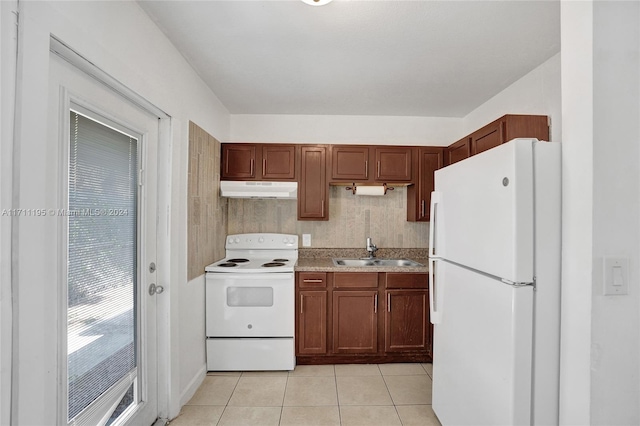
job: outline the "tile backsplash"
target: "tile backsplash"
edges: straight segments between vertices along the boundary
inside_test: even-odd
[[[428,223],[406,222],[406,187],[397,187],[383,196],[355,196],[343,186],[330,186],[329,221],[297,221],[297,200],[275,200],[229,199],[228,208],[228,234],[263,232],[268,232],[298,234],[301,238],[302,234],[311,234],[311,248],[351,248],[364,247],[366,238],[371,237],[377,246],[383,248],[428,248]]]

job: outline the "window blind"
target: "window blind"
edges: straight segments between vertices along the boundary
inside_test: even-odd
[[[70,132],[68,188],[68,314],[67,318],[68,348],[68,419],[72,419],[107,390],[136,367],[136,342],[137,226],[137,200],[138,140],[76,112],[70,111]]]

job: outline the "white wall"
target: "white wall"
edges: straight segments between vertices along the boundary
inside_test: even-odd
[[[545,62],[473,111],[464,118],[462,128],[453,140],[457,140],[500,117],[506,114],[522,114],[545,115],[550,116],[550,140],[555,141],[561,141],[562,118],[561,113],[560,52]]]
[[[591,423],[595,425],[617,425],[640,424],[640,314],[640,120],[640,2],[593,2],[593,11],[593,261],[591,345]],[[625,296],[604,296],[602,291],[604,274],[602,261],[605,256],[621,256],[629,258],[629,294]]]
[[[592,237],[593,143],[592,34],[592,2],[562,2],[561,8],[562,82],[562,105],[563,127],[562,133],[563,153],[563,222],[562,239],[563,249],[561,339],[560,415],[561,424],[585,425],[590,423],[590,351],[592,260]]]
[[[186,284],[186,212],[188,140],[188,121],[192,120],[218,139],[229,139],[229,113],[137,4],[131,1],[98,2],[20,2],[20,45],[16,145],[20,148],[12,194],[24,208],[55,207],[58,178],[54,158],[46,155],[56,150],[41,144],[48,140],[47,128],[49,37],[53,34],[103,70],[171,116],[170,146],[161,146],[164,157],[159,167],[164,171],[158,196],[166,204],[158,216],[166,218],[160,230],[166,245],[159,248],[158,270],[164,278],[166,291],[159,300],[160,343],[159,358],[170,363],[160,373],[166,381],[166,388],[160,391],[162,415],[172,417],[178,413],[181,395],[185,392],[180,386],[195,380],[182,375],[202,375],[203,369],[192,364],[204,361],[203,355],[198,361],[192,357],[193,347],[182,347],[179,343],[200,331],[191,327],[193,321],[203,321],[203,316],[194,319],[190,306],[201,302],[200,291],[181,291]],[[13,424],[55,424],[58,392],[55,352],[57,290],[62,284],[55,275],[59,237],[50,222],[19,220],[17,240],[12,249],[17,258],[14,270],[18,277],[15,285],[21,289],[16,302],[18,343],[14,348],[17,381],[13,397]],[[16,60],[3,47],[2,54],[2,73],[10,72],[10,64]],[[11,171],[1,170],[2,183],[11,179]],[[2,123],[14,121],[2,108]],[[7,382],[2,374],[2,389]],[[6,22],[3,8],[2,23]],[[7,201],[3,190],[2,202]]]
[[[520,114],[536,114],[549,115],[551,119],[551,132],[552,140],[560,140],[561,123],[560,88],[560,54],[557,54],[463,118],[419,117],[334,116],[290,115],[232,115],[230,138],[227,142],[339,143],[446,146],[507,113]]]
[[[222,142],[265,142],[333,144],[341,144],[416,145],[443,146],[455,141],[453,136],[460,127],[461,119],[455,118],[364,116],[325,116],[303,115],[232,115],[230,138]]]
[[[181,285],[179,307],[180,313],[180,333],[176,343],[181,349],[179,366],[180,370],[179,377],[180,381],[179,386],[180,391],[179,404],[181,406],[187,403],[195,393],[206,375],[205,330],[205,275],[203,274]]]
[[[638,313],[640,305],[640,247],[640,148],[640,57],[640,2],[563,2],[561,10],[562,36],[563,160],[563,310],[561,376],[561,423],[566,424],[587,424],[620,425],[640,424],[640,321]],[[629,294],[625,296],[603,296],[603,256],[621,256],[629,258]]]

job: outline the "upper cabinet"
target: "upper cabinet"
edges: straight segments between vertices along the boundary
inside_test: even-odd
[[[415,184],[408,187],[407,191],[407,221],[430,221],[430,203],[431,193],[434,189],[434,172],[444,166],[444,155],[446,150],[441,147],[420,147],[418,153],[418,172]]]
[[[305,145],[301,147],[300,162],[300,176],[298,188],[298,220],[328,220],[328,195],[329,188],[326,177],[327,161],[327,146],[320,146]]]
[[[409,147],[394,147],[385,146],[374,148],[375,158],[375,180],[385,182],[412,182],[412,157],[413,149]]]
[[[221,180],[298,181],[298,220],[329,220],[329,184],[343,185],[352,183],[377,184],[387,183],[407,185],[407,221],[430,221],[430,199],[434,186],[434,171],[480,153],[516,138],[535,138],[539,140],[549,140],[549,124],[547,115],[516,115],[505,115],[446,147],[419,146],[354,145],[261,144],[257,143],[223,143],[221,154]]]
[[[471,156],[471,137],[465,137],[446,148],[446,164],[449,165],[455,163]]]
[[[469,136],[470,140],[470,147],[471,155],[475,155],[509,141],[515,138],[534,138],[545,141],[549,141],[549,128],[547,116],[533,115],[506,115],[500,118],[476,131]]]
[[[333,145],[331,151],[332,158],[331,165],[331,179],[337,181],[347,181],[352,182],[356,181],[360,182],[369,180],[369,148],[364,146]]]
[[[221,179],[242,179],[251,180],[256,179],[256,163],[257,147],[253,144],[222,144],[221,153]]]
[[[333,145],[331,149],[331,180],[338,182],[389,182],[393,183],[412,182],[413,178],[412,169],[412,159],[413,147],[382,146],[374,147],[363,146]]]
[[[296,180],[296,160],[297,146],[293,144],[286,145],[276,144],[222,144],[221,175],[221,180],[258,180],[291,181]]]
[[[296,147],[293,145],[262,145],[262,179],[275,180],[295,180]]]

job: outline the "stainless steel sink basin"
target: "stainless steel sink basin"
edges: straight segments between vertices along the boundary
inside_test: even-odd
[[[423,266],[422,264],[408,259],[376,259],[362,258],[358,259],[350,258],[333,258],[333,262],[335,266],[359,267],[376,266],[384,266],[407,267]]]

